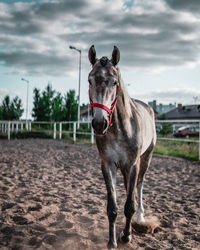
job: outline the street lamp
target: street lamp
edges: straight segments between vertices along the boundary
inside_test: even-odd
[[[79,129],[80,114],[80,91],[81,77],[81,49],[77,49],[77,48],[73,46],[69,46],[69,48],[75,50],[80,53],[79,60],[79,80],[78,95],[78,127]]]
[[[26,103],[26,123],[28,119],[28,102],[29,88],[29,81],[23,78],[21,78],[21,80],[26,82],[27,84],[27,90]]]

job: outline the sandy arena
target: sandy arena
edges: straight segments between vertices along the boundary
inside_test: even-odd
[[[108,222],[106,212],[106,192],[100,166],[100,160],[96,147],[92,146],[73,144],[63,140],[25,139],[23,140],[0,140],[0,204],[1,208],[0,217],[0,249],[22,249],[26,250],[33,249],[80,250],[84,249],[99,250],[106,249],[108,238]],[[156,250],[164,249],[168,250],[179,249],[200,249],[200,168],[199,163],[194,163],[177,158],[154,156],[144,184],[144,206],[146,215],[156,217],[161,224],[154,234],[140,234],[133,232],[133,241],[127,245],[119,244],[118,249],[135,249]],[[118,171],[117,195],[118,199],[117,236],[123,228],[125,219],[123,213],[123,208],[125,200],[125,192],[122,178]]]

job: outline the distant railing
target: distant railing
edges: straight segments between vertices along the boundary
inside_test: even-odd
[[[11,133],[25,132],[32,132],[36,130],[35,128],[34,130],[34,125],[38,125],[39,127],[43,125],[50,125],[48,129],[42,129],[39,131],[43,132],[47,132],[51,134],[52,134],[53,139],[57,139],[57,134],[59,139],[62,139],[63,134],[72,134],[73,136],[73,142],[76,142],[77,138],[77,135],[89,135],[90,137],[91,144],[94,144],[94,132],[91,126],[90,127],[90,122],[86,121],[82,122],[83,121],[76,122],[72,121],[66,122],[55,122],[35,121],[0,121],[0,134],[8,135],[7,136],[7,137],[10,141],[11,135]],[[90,130],[90,132],[77,131],[77,127],[82,125],[80,124],[86,124],[87,126]],[[63,130],[63,125],[71,125],[72,129],[67,130]],[[58,131],[57,129],[58,126]]]
[[[10,136],[11,132],[22,132],[26,130],[27,131],[31,131],[31,126],[32,122],[30,121],[0,121],[0,133],[5,134],[7,134],[9,140],[10,140]]]
[[[199,131],[198,132],[198,140],[185,139],[181,138],[180,140],[180,138],[162,137],[158,137],[157,140],[166,141],[176,141],[183,142],[198,143],[198,158],[200,162],[200,120],[194,120],[190,119],[192,120],[156,120],[156,126],[160,124],[160,125],[167,124],[172,124],[173,128],[173,131],[176,130],[177,126],[179,128],[182,126],[186,126],[193,125],[195,124]]]
[[[165,138],[164,137],[162,138],[159,137],[158,140],[162,140],[175,141],[190,142],[199,143],[200,140],[200,120],[156,120],[156,125],[161,124],[172,124],[173,126],[173,133],[176,129],[177,126],[179,128],[184,125],[187,126],[197,124],[199,131],[199,136],[198,134],[199,140],[199,141],[197,140],[186,139],[170,138],[169,137]]]
[[[91,144],[94,144],[94,132],[91,125],[90,121],[74,121],[64,122],[66,121],[60,122],[46,122],[26,121],[0,121],[0,134],[8,135],[7,136],[7,137],[10,141],[11,133],[16,132],[16,133],[20,132],[29,131],[29,132],[34,131],[34,126],[38,125],[39,126],[46,125],[44,124],[49,125],[49,128],[45,130],[40,129],[43,132],[47,132],[51,134],[52,134],[53,139],[54,139],[58,138],[57,137],[62,140],[63,134],[71,134],[73,137],[73,142],[75,143],[77,139],[77,135],[86,135],[90,136],[90,140]],[[163,137],[159,137],[158,135],[158,140],[171,141],[178,141],[183,142],[198,143],[199,145],[199,161],[200,159],[200,120],[156,120],[156,126],[163,126],[163,124],[172,124],[173,128],[173,130],[177,127],[179,127],[185,125],[190,125],[195,124],[199,129],[199,139],[197,140],[185,139],[181,138]],[[80,124],[86,124],[89,132],[81,131],[77,128],[82,125]],[[68,125],[71,129],[65,130],[67,129],[63,129],[63,125]]]

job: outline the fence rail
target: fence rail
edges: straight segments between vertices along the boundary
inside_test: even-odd
[[[57,138],[57,135],[59,139],[62,139],[63,134],[69,134],[73,135],[73,141],[76,142],[77,136],[78,135],[86,135],[90,136],[91,145],[92,144],[94,144],[94,132],[89,122],[84,122],[80,121],[79,124],[86,124],[90,128],[90,132],[86,132],[80,131],[77,130],[78,125],[77,127],[78,122],[70,121],[56,122],[52,122],[40,121],[42,122],[34,121],[0,121],[0,134],[8,135],[7,136],[7,137],[10,141],[11,135],[11,133],[16,132],[14,133],[23,132],[31,132],[35,131],[40,132],[48,132],[52,133],[53,140]],[[74,128],[71,130],[63,130],[63,125],[73,125],[70,127]],[[49,129],[43,129],[42,130],[41,125],[50,125]],[[37,125],[40,127],[36,129],[35,129],[33,125]]]
[[[34,125],[39,125],[37,126],[45,125],[49,125],[51,129],[47,130],[41,129],[41,132],[48,132],[52,133],[53,140],[54,139],[56,139],[58,134],[58,138],[61,139],[64,134],[71,134],[73,137],[73,141],[76,142],[77,136],[78,135],[86,135],[90,136],[91,145],[92,144],[94,144],[94,132],[90,123],[90,121],[64,121],[60,122],[32,121],[0,121],[0,134],[8,135],[7,136],[7,137],[10,141],[11,133],[15,132],[34,131]],[[199,145],[198,149],[199,153],[199,161],[200,159],[200,120],[156,120],[156,126],[163,126],[163,124],[171,124],[173,127],[173,129],[185,125],[192,125],[196,124],[197,127],[198,125],[199,131],[199,139],[197,140],[185,139],[166,137],[158,137],[158,140],[169,141],[176,141],[183,142],[198,143]],[[82,125],[86,123],[91,132],[84,132],[77,129],[78,125],[78,124]],[[72,127],[72,129],[66,130],[63,129],[63,125],[68,125]]]

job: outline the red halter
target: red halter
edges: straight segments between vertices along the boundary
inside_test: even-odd
[[[95,107],[103,109],[108,112],[109,116],[109,126],[112,126],[111,120],[112,122],[112,116],[118,100],[118,94],[120,89],[119,84],[117,87],[115,100],[114,100],[113,104],[112,104],[110,109],[106,106],[102,104],[98,103],[93,103],[91,98],[90,95],[90,90],[89,93],[89,97],[90,103],[92,110]]]

